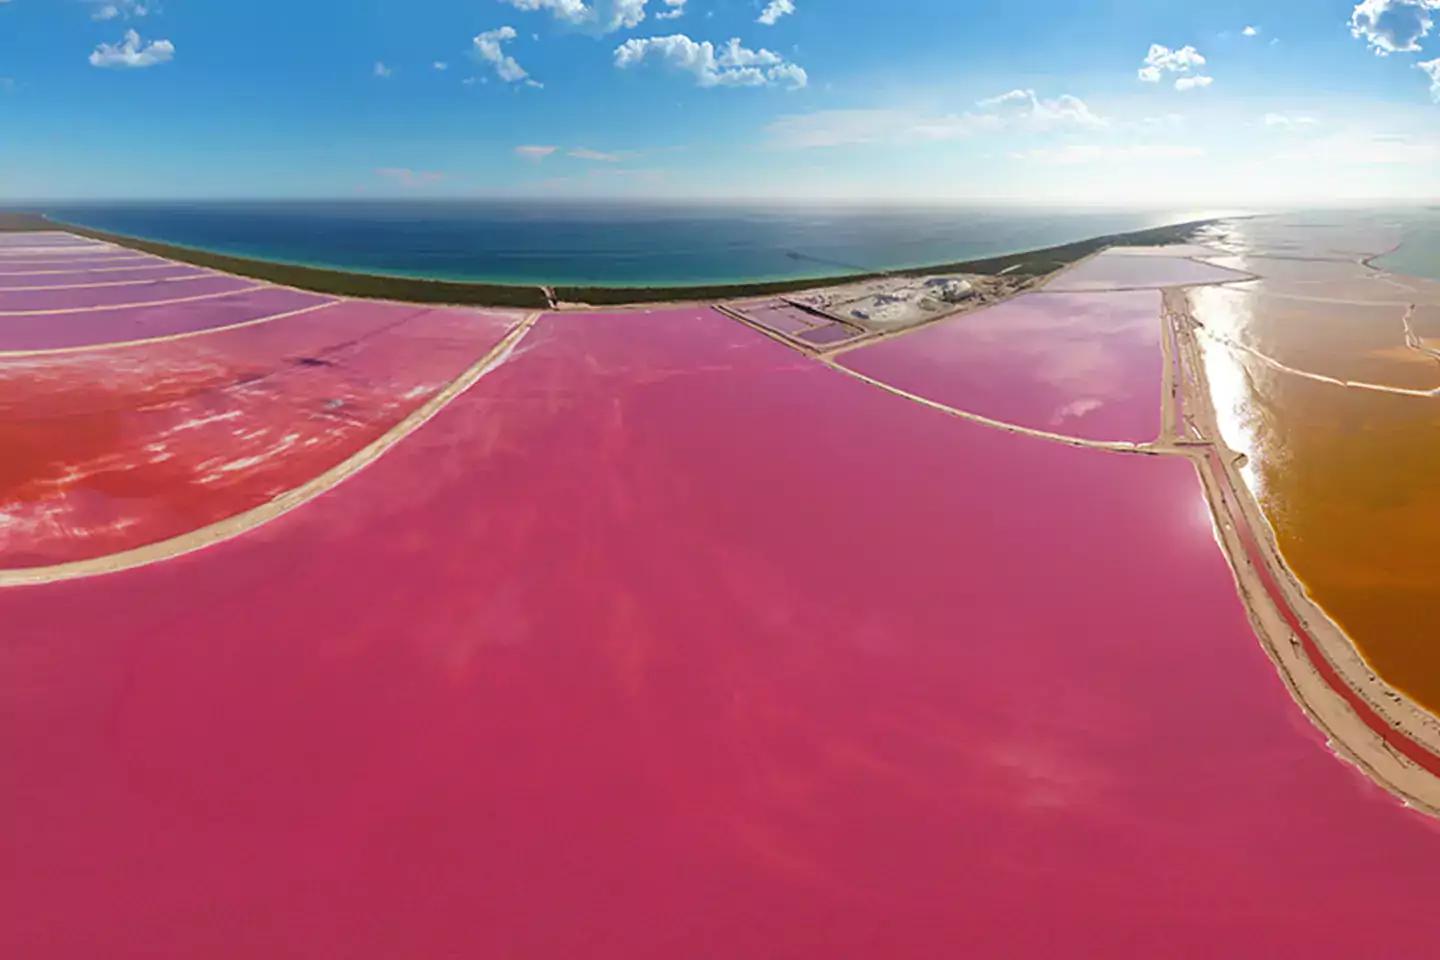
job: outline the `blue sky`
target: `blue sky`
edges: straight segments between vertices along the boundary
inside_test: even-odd
[[[1434,201],[1440,188],[1440,0],[1063,0],[1014,4],[961,0],[404,0],[0,0],[0,198],[449,196],[1016,200],[1157,204],[1384,198]]]

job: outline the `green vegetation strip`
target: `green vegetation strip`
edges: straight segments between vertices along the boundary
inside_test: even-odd
[[[543,309],[551,304],[544,287],[532,286],[457,282],[322,269],[219,254],[193,248],[139,239],[50,220],[39,215],[0,212],[0,231],[63,230],[174,260],[292,287],[343,296],[428,303]],[[713,301],[779,294],[827,286],[836,286],[889,276],[923,276],[941,274],[1013,275],[1020,278],[1044,276],[1109,246],[1148,246],[1186,242],[1197,229],[1214,221],[1204,220],[1100,237],[1060,246],[984,259],[889,271],[764,283],[685,286],[606,287],[602,286],[560,286],[552,288],[555,302],[604,306],[662,302]]]

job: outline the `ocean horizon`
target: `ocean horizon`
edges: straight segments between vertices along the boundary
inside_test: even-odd
[[[1208,213],[1181,209],[1092,209],[1035,206],[670,203],[350,200],[334,201],[77,202],[35,205],[31,208],[64,223],[232,255],[305,266],[427,279],[531,285],[670,286],[819,279],[991,257],[1201,218]]]

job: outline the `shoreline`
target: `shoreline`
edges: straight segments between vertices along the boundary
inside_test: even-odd
[[[1053,273],[1109,246],[1148,246],[1183,242],[1199,229],[1216,221],[1208,219],[1095,237],[1063,245],[1005,254],[993,257],[890,270],[826,276],[811,276],[789,280],[701,285],[641,285],[627,286],[506,284],[429,279],[386,274],[362,273],[237,256],[92,229],[34,214],[0,213],[0,231],[62,230],[183,262],[315,292],[367,299],[529,309],[554,309],[560,306],[612,306],[709,301],[782,294],[851,284],[883,277],[915,277],[949,273],[989,275],[1012,274],[1031,279]]]

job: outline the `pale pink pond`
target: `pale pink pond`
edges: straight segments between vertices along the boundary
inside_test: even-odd
[[[54,311],[134,304],[162,304],[168,301],[243,290],[260,285],[253,279],[217,273],[199,273],[186,276],[157,279],[150,282],[108,286],[73,286],[55,289],[33,290],[0,290],[0,324],[4,323],[4,314],[28,311]]]
[[[111,244],[91,240],[63,232],[13,232],[0,237],[0,252],[33,247],[41,247],[58,249],[111,248]]]
[[[1106,252],[1065,271],[1046,284],[1045,290],[1055,292],[1070,292],[1172,287],[1246,280],[1248,275],[1209,264],[1176,257],[1126,255],[1118,252]]]
[[[330,297],[282,288],[268,287],[198,301],[177,303],[161,306],[119,306],[89,311],[11,316],[0,316],[0,351],[44,350],[130,341],[205,330],[253,320],[333,301]]]
[[[915,394],[969,412],[1026,427],[1088,439],[1143,442],[1155,439],[1159,432],[1162,381],[1161,298],[1156,291],[1085,294],[1030,294],[997,306],[936,323],[915,332],[843,354],[838,360],[843,366]]]
[[[53,257],[31,257],[0,262],[0,277],[8,278],[35,275],[53,275],[70,272],[94,271],[101,272],[149,266],[171,266],[176,262],[146,255],[132,255],[112,256],[103,256],[57,259]]]
[[[1250,631],[1189,463],[1084,451],[963,422],[844,376],[709,310],[546,317],[517,354],[390,454],[322,499],[234,542],[129,574],[0,593],[0,766],[15,789],[0,791],[0,954],[31,959],[110,956],[505,957],[549,958],[1066,956],[1348,957],[1373,955],[1377,932],[1390,956],[1429,955],[1440,833],[1334,757],[1294,704]]]
[[[46,272],[5,276],[0,274],[0,291],[74,287],[99,287],[113,284],[146,282],[195,276],[212,275],[210,270],[177,263],[154,266],[141,264],[139,269],[108,269],[96,271]]]

